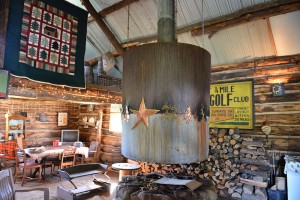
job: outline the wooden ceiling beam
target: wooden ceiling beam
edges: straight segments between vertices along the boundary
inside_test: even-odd
[[[99,12],[97,13],[102,17],[104,17],[108,15],[129,5],[138,1],[140,0],[124,0],[119,2],[118,2],[110,6],[105,8]],[[94,21],[94,19],[91,15],[88,19],[88,23]]]
[[[97,12],[91,4],[89,0],[81,0],[84,5],[89,13],[93,16],[98,25],[106,36],[111,43],[119,54],[120,55],[122,56],[124,53],[125,52],[122,46],[118,41],[114,35],[103,20],[101,16],[99,16]]]
[[[261,19],[265,19],[270,17],[288,13],[291,12],[300,10],[300,4],[299,0],[279,1],[279,0],[274,2],[263,4],[259,4],[252,7],[244,9],[229,15],[213,20],[209,23],[205,23],[204,32],[205,34],[209,34],[209,38],[210,37],[217,32],[226,28],[236,26],[245,23]],[[192,36],[200,36],[202,33],[201,22],[191,27],[191,32]],[[188,27],[184,28],[188,30]],[[184,29],[180,30],[184,32]]]
[[[260,19],[262,19],[295,11],[300,10],[300,4],[299,0],[292,0],[284,1],[276,0],[278,1],[273,1],[269,3],[261,4],[245,9],[223,17],[210,20],[204,22],[204,28],[205,34],[209,34],[211,36],[217,32],[226,28],[235,26],[244,23]],[[198,36],[202,34],[202,27],[201,29],[202,22],[199,22],[182,27],[177,27],[176,33],[177,35],[182,33],[189,32],[194,36]],[[140,38],[135,38],[124,42],[122,45],[126,46],[124,45],[133,46],[130,44],[145,43],[151,42],[157,40],[157,34],[153,34]]]

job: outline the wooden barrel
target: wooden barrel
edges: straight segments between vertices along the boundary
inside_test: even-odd
[[[147,108],[162,110],[164,104],[174,106],[178,115],[185,113],[187,106],[190,106],[192,112],[199,113],[202,107],[209,108],[210,74],[210,55],[208,51],[196,46],[187,44],[171,43],[157,43],[149,44],[130,49],[126,52],[124,57],[123,88],[123,107],[128,106],[132,109],[138,110],[143,97]],[[157,114],[149,118],[149,127],[147,128],[142,124],[132,130],[132,127],[136,119],[134,115],[129,118],[129,122],[123,123],[122,144],[122,152],[125,157],[135,160],[164,163],[188,163],[201,161],[205,159],[208,151],[207,138],[208,130],[208,123],[206,123],[205,128],[200,128],[199,121],[195,120],[188,126],[179,125],[178,120],[171,119],[161,120],[162,114]],[[181,124],[186,122],[180,117]],[[208,108],[204,114],[208,117]],[[158,148],[152,148],[153,144]],[[183,134],[190,134],[183,137]],[[200,148],[204,152],[199,152]],[[192,148],[191,152],[188,148]],[[159,152],[155,151],[159,148]]]

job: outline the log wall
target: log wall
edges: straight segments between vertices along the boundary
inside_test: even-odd
[[[109,131],[110,119],[110,104],[103,106],[103,112],[102,133],[101,144],[100,157],[100,161],[106,164],[110,164],[115,163],[124,162],[125,158],[124,157],[121,153],[121,141],[122,133],[113,132]]]
[[[254,130],[241,130],[242,137],[250,136],[259,138],[269,143],[269,147],[276,150],[300,152],[300,146],[298,145],[300,141],[300,61],[300,56],[286,56],[288,57],[283,57],[260,60],[249,62],[224,65],[212,67],[212,81],[217,82],[238,81],[248,79],[250,78],[254,80],[255,126]],[[271,85],[279,82],[284,83],[285,91],[285,96],[273,97],[272,92]],[[272,130],[267,141],[265,135],[261,129],[264,123],[270,126]]]
[[[35,145],[41,145],[52,144],[52,141],[61,139],[61,129],[78,129],[77,122],[79,111],[79,104],[61,101],[48,101],[41,100],[8,99],[6,100],[0,100],[0,133],[5,134],[6,127],[5,120],[5,115],[8,111],[12,115],[20,115],[21,112],[27,112],[27,117],[25,125],[25,138],[28,146]],[[58,113],[67,111],[68,115],[68,126],[58,126]],[[47,116],[46,122],[40,119],[40,114],[45,113]]]

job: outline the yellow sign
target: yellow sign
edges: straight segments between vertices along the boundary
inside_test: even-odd
[[[210,86],[210,127],[223,128],[253,129],[254,120],[253,111],[253,80],[247,80],[247,81],[212,84]]]

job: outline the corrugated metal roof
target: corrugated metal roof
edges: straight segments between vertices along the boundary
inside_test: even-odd
[[[299,35],[299,20],[294,20],[294,25],[290,26],[285,26],[284,32],[278,28],[274,30],[279,17],[278,15],[274,21],[271,17],[271,26],[267,24],[267,20],[260,20],[236,26],[222,30],[216,33],[210,38],[206,35],[204,36],[205,48],[211,53],[212,59],[212,65],[216,65],[228,63],[248,61],[256,58],[267,57],[276,55],[276,48],[279,53],[278,48],[283,48],[278,38],[282,37],[288,30],[292,31],[293,35]],[[157,31],[157,0],[139,0],[129,6],[129,12],[127,7],[123,8],[108,15],[104,19],[120,43],[126,43],[128,40],[156,35]],[[255,5],[268,2],[273,0],[204,0],[204,13],[203,18],[206,21],[227,15]],[[193,24],[202,22],[202,0],[176,0],[177,8],[176,21],[177,27],[182,27]],[[107,39],[101,30],[95,22],[88,23],[87,43],[86,59],[89,59],[92,51],[98,52],[99,56],[108,51],[114,51],[114,48]],[[178,35],[178,41],[181,42],[202,46],[201,36],[193,37],[189,31]],[[95,7],[99,11],[121,0],[90,0]],[[297,48],[287,53],[299,53],[299,44],[294,44]],[[129,14],[129,33],[128,30],[128,12]],[[272,31],[274,35],[275,43],[273,42]],[[289,19],[283,22],[288,23]],[[286,53],[280,53],[281,56]],[[290,30],[294,27],[295,30]]]
[[[276,46],[278,55],[281,56],[295,54],[299,54],[300,52],[300,42],[299,38],[300,28],[300,11],[296,11],[296,12],[289,13],[281,16],[277,16],[270,18],[270,22],[274,39]]]

